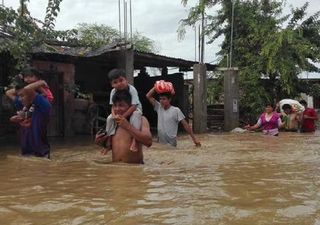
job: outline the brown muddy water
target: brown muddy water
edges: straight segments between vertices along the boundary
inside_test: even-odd
[[[178,138],[179,148],[175,150],[165,148],[157,144],[145,151],[145,165],[110,164],[110,155],[101,156],[97,147],[86,141],[77,141],[72,144],[54,144],[51,161],[33,158],[23,158],[18,156],[18,149],[7,146],[1,146],[0,157],[0,225],[51,225],[88,225],[106,224],[115,225],[158,225],[167,224],[178,225],[182,224],[253,225],[287,224],[294,225],[320,225],[320,134],[311,135],[294,133],[283,133],[278,137],[270,137],[255,133],[248,134],[208,134],[199,136],[203,146],[199,149],[193,148],[190,140],[185,136]]]

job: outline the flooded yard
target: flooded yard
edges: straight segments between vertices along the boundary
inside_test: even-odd
[[[99,155],[99,148],[85,140],[78,140],[71,143],[53,143],[52,160],[19,157],[18,148],[1,145],[0,155],[0,222],[5,225],[20,225],[24,224],[41,225],[45,224],[70,225],[86,224],[131,225],[193,224],[238,225],[266,225],[275,224],[320,225],[320,139],[318,134],[281,133],[279,137],[270,137],[255,133],[243,134],[206,134],[199,137],[203,146],[198,149],[193,147],[187,136],[179,137],[177,150],[170,149],[155,143],[151,148],[144,151],[144,165],[111,164],[110,152],[105,156]]]

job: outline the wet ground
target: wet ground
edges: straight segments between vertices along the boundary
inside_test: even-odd
[[[85,138],[66,143],[56,142],[53,146],[52,160],[18,157],[19,148],[1,144],[0,157],[0,224],[9,225],[33,224],[37,225],[52,224],[64,225],[97,224],[119,225],[152,224],[192,224],[196,225],[205,224],[267,225],[274,224],[320,225],[320,134],[283,133],[278,137],[269,137],[254,132],[244,134],[208,134],[200,136],[202,147],[195,149],[187,136],[180,137],[178,141],[179,147],[175,150],[155,144],[149,149],[145,150],[145,165],[111,164],[110,155],[100,156],[98,148]]]

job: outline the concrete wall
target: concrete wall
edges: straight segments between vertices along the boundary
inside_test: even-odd
[[[224,76],[224,130],[226,131],[230,131],[235,128],[239,126],[239,81],[238,70],[233,68],[229,68],[231,69],[226,70]]]
[[[127,79],[130,84],[133,84],[134,82],[134,55],[133,48],[129,48],[131,49],[124,49],[120,51],[119,52],[117,59],[117,66],[118,68],[122,68],[126,71]]]
[[[206,66],[203,64],[195,64],[193,68],[194,82],[194,89],[193,110],[193,129],[195,133],[205,133],[207,130],[207,82],[206,71],[207,73]]]

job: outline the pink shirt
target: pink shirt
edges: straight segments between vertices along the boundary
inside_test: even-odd
[[[280,120],[279,114],[275,113],[272,114],[272,116],[267,118],[266,115],[266,113],[263,113],[260,117],[257,123],[258,125],[263,127],[263,132],[264,134],[273,135],[273,136],[278,134],[279,132],[278,128],[281,123],[281,118]]]
[[[54,97],[48,86],[44,86],[46,87],[43,87],[43,93],[49,102],[50,103],[52,103],[54,99]]]

